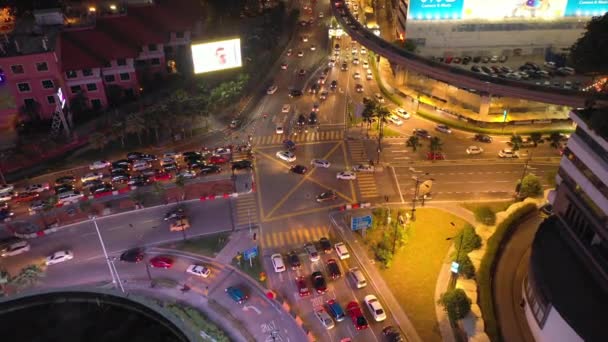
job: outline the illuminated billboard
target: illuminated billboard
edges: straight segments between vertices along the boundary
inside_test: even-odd
[[[240,42],[239,38],[207,43],[196,43],[191,46],[194,69],[194,74],[204,73],[214,71],[234,68],[243,66],[242,65]]]
[[[608,12],[608,0],[502,0],[498,1],[478,0],[410,0],[409,18],[415,20],[440,20],[471,19],[490,19],[516,18],[527,19],[542,18],[547,19],[571,16],[597,16]]]

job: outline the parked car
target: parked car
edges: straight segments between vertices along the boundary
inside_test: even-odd
[[[143,249],[139,248],[133,248],[123,252],[120,256],[120,261],[128,262],[133,263],[137,263],[142,261],[144,257],[144,253]]]
[[[241,288],[234,286],[230,286],[225,289],[225,291],[229,296],[232,300],[234,300],[237,304],[241,304],[245,302],[248,298],[248,297]]]
[[[202,265],[196,265],[192,264],[194,265],[189,265],[186,270],[187,273],[192,274],[196,276],[206,278],[211,274],[211,270],[207,267]]]
[[[46,258],[45,263],[47,266],[67,261],[72,260],[74,257],[73,253],[69,250],[61,250],[63,251],[58,251],[52,254]]]
[[[301,297],[305,297],[310,295],[311,293],[310,289],[307,284],[305,279],[304,276],[296,276],[295,280],[298,291],[299,296]]]
[[[386,313],[381,304],[375,295],[370,294],[364,297],[364,301],[370,313],[376,322],[380,322],[386,320],[387,316]]]
[[[342,274],[338,264],[335,259],[329,259],[327,262],[327,269],[330,277],[335,280],[336,279],[340,278]]]
[[[368,328],[368,323],[358,303],[354,301],[348,303],[346,310],[349,315],[356,330],[363,330]]]
[[[174,261],[171,257],[165,256],[157,256],[150,259],[150,266],[154,268],[161,268],[168,269],[172,267],[174,263]]]
[[[320,271],[316,271],[312,273],[311,278],[313,286],[317,292],[319,294],[323,294],[327,292],[327,285],[325,279],[323,275]]]
[[[327,312],[322,308],[319,308],[314,311],[315,316],[327,330],[334,328],[335,324],[334,322]]]

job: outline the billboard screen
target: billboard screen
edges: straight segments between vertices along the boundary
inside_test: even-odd
[[[214,71],[234,68],[242,66],[240,42],[239,38],[232,39],[214,42],[193,44],[191,48],[195,74],[204,73]]]
[[[466,19],[478,19],[527,18],[559,18],[567,16],[598,16],[608,11],[608,0],[502,0],[498,1],[478,0],[410,0],[409,18],[416,20],[443,20]]]

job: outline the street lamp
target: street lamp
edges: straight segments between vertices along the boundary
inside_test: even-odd
[[[528,157],[525,162],[522,174],[517,191],[517,198],[519,199],[521,195],[521,191],[523,180],[527,172],[529,163],[531,160],[532,156],[532,152],[528,152],[526,149],[526,153],[528,154]]]
[[[96,221],[96,217],[94,215],[92,219],[95,229],[98,236],[101,247],[112,278],[112,283],[116,286],[117,281],[120,288],[123,293],[125,292],[117,271],[113,262],[109,257],[98,226]]]
[[[415,221],[416,202],[417,202],[419,195],[420,188],[421,183],[425,182],[427,180],[425,180],[420,177],[416,176],[412,176],[412,179],[415,181],[414,196],[412,200],[411,221]],[[419,172],[412,168],[410,168],[410,171],[415,172]],[[424,173],[424,177],[429,175],[428,171],[427,173]],[[429,185],[429,189],[430,191],[430,187]],[[424,202],[421,203],[424,204]],[[428,179],[431,180],[433,179]]]
[[[459,263],[460,259],[460,253],[463,244],[464,230],[460,233],[460,235],[459,244],[457,250],[456,261],[453,261],[451,267],[452,274],[450,282],[450,286],[453,287],[455,284],[459,274],[460,267]],[[451,237],[446,238],[446,242],[454,239],[459,235]],[[456,228],[455,223],[450,221],[450,225],[454,228]]]

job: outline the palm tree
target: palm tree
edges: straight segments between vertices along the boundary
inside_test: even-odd
[[[429,146],[430,152],[433,153],[438,152],[442,150],[442,146],[443,144],[440,138],[438,137],[433,137],[430,139]]]
[[[516,134],[513,134],[510,139],[510,142],[512,146],[513,151],[516,151],[520,149],[523,142],[523,140],[521,136]]]
[[[104,134],[100,132],[93,132],[89,137],[89,141],[92,147],[97,150],[102,150],[107,146],[109,142],[108,137]]]
[[[560,148],[561,146],[562,135],[559,133],[551,133],[551,134],[549,137],[550,142],[550,146],[556,149]]]
[[[141,133],[147,129],[143,115],[139,113],[131,113],[126,116],[124,129],[127,134],[135,133],[138,138],[139,144],[142,145]]]
[[[143,191],[142,193],[139,189],[135,191],[132,191],[129,196],[132,201],[135,202],[136,206],[138,206],[138,205],[143,207],[143,202],[145,198]]]
[[[363,101],[364,107],[362,114],[363,120],[367,123],[368,129],[369,130],[371,123],[376,111],[377,103],[374,101],[370,99],[366,98],[365,97]]]
[[[417,136],[413,135],[411,136],[410,136],[406,142],[406,146],[409,147],[411,147],[413,152],[416,152],[418,147],[422,146],[421,145]]]
[[[57,197],[55,196],[50,196],[48,199],[43,201],[42,212],[40,212],[40,214],[45,225],[46,226],[48,226],[47,217],[48,213],[50,213],[55,207],[57,203]]]
[[[542,141],[542,134],[539,132],[534,132],[530,134],[530,141],[532,141],[535,147],[539,145],[537,144]]]
[[[178,175],[175,179],[175,183],[178,188],[180,188],[180,189],[182,193],[181,199],[182,201],[185,200],[186,196],[186,190],[185,185],[186,185],[184,176]]]
[[[144,118],[148,129],[154,130],[155,137],[156,139],[156,143],[159,143],[160,139],[160,128],[163,126],[167,111],[167,106],[164,104],[158,104],[147,108],[143,113]]]
[[[122,121],[115,121],[112,125],[111,138],[112,140],[119,139],[123,148],[125,147],[125,135],[124,122]]]

